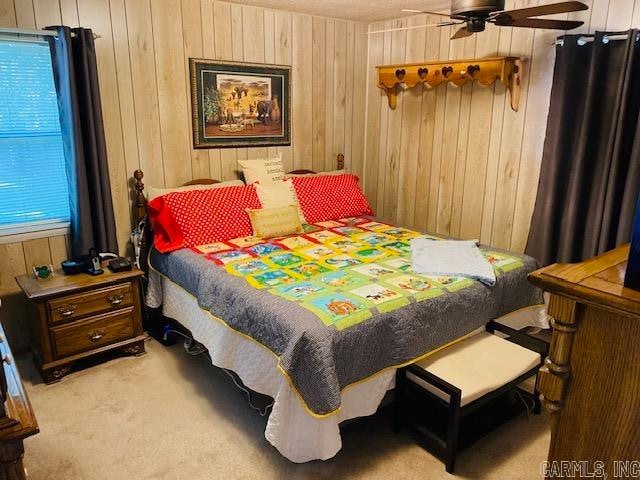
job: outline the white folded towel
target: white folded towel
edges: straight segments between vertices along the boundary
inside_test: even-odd
[[[415,273],[424,274],[432,276],[449,276],[471,278],[490,286],[496,285],[496,278],[492,265],[482,254],[477,245],[477,241],[443,240],[435,240],[423,237],[411,239],[412,266]]]

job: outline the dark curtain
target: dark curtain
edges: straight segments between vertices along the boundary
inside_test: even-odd
[[[95,247],[100,251],[118,252],[114,215],[111,194],[102,116],[93,33],[90,29],[56,26],[47,28],[57,32],[57,36],[48,38],[51,46],[54,77],[57,91],[70,195],[71,225],[72,240],[71,245],[72,256],[88,253],[89,248]]]
[[[544,263],[581,261],[630,241],[635,206],[640,192],[640,46],[637,29],[629,32],[626,40],[607,39],[615,33],[596,32],[592,42],[585,43],[582,35],[564,35],[564,44],[556,47],[556,60],[548,121],[537,197],[526,252]]]

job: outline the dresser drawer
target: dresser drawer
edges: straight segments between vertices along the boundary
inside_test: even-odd
[[[115,312],[100,315],[80,321],[52,328],[51,333],[55,350],[58,358],[64,357],[120,341],[134,336],[134,307],[128,307]]]
[[[133,290],[132,283],[128,282],[114,286],[93,290],[78,294],[54,299],[47,302],[48,308],[50,312],[50,321],[53,325],[74,320],[92,314],[105,312],[132,305],[133,301]]]

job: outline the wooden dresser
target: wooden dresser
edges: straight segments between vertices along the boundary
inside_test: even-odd
[[[24,452],[23,440],[39,432],[38,424],[29,400],[23,386],[2,327],[0,325],[0,356],[2,364],[0,371],[0,480],[22,480],[26,478],[22,460]]]
[[[640,292],[623,287],[629,249],[628,245],[579,264],[555,264],[532,273],[529,281],[551,293],[549,314],[555,319],[550,353],[538,378],[538,388],[542,395],[543,404],[551,414],[551,441],[547,476],[552,477],[562,466],[561,461],[587,462],[580,467],[576,464],[570,468],[585,468],[581,478],[586,476],[584,472],[593,474],[593,478],[627,478],[623,472],[639,467],[628,462],[640,462]]]
[[[46,383],[58,381],[66,374],[77,360],[110,350],[118,349],[126,353],[137,355],[144,353],[144,337],[142,327],[141,277],[143,272],[137,269],[113,274],[105,265],[103,274],[95,276],[84,274],[65,276],[62,271],[56,271],[54,276],[43,280],[27,275],[17,276],[16,280],[28,298],[36,305],[37,313],[31,317],[32,346],[36,362]]]

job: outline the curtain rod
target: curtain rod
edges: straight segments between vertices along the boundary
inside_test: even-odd
[[[7,33],[19,35],[44,36],[57,36],[57,32],[50,30],[24,29],[19,28],[1,27],[0,29],[0,33]],[[102,38],[94,33],[93,38],[95,39]],[[75,33],[71,32],[71,36],[74,37]]]
[[[629,33],[613,33],[615,34],[605,35],[601,38],[603,43],[607,43],[613,40],[625,40],[629,38]],[[578,38],[577,43],[581,45],[595,41],[595,34],[585,34]],[[553,45],[560,46],[564,46],[564,36],[557,38]],[[637,34],[636,41],[640,40],[640,34]]]

